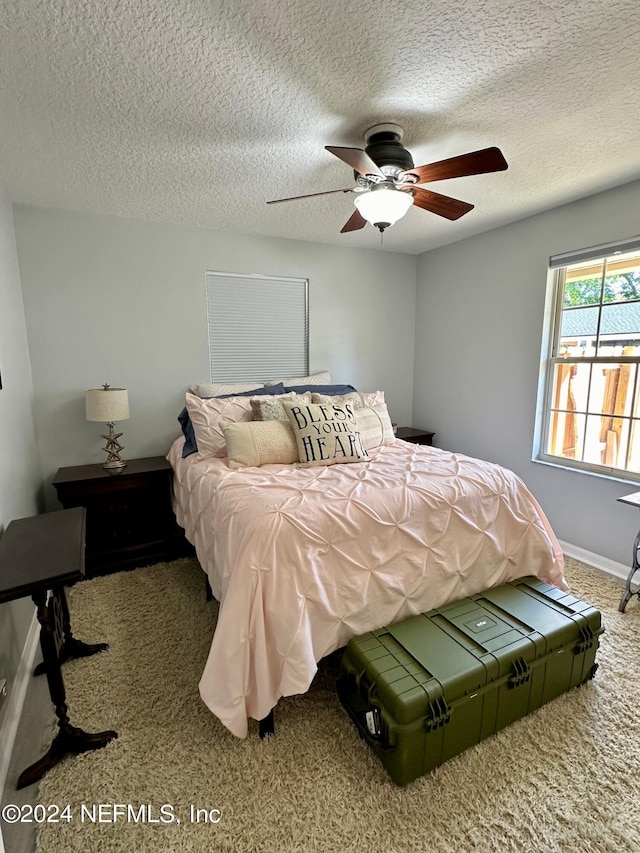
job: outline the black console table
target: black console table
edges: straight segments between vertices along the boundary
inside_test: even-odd
[[[50,694],[58,720],[58,732],[46,754],[20,774],[17,785],[19,789],[38,781],[68,753],[79,753],[103,747],[118,735],[113,730],[90,734],[71,725],[67,714],[66,695],[61,667],[64,660],[91,655],[109,647],[105,643],[87,644],[73,637],[64,586],[84,578],[85,509],[80,507],[11,521],[0,541],[0,603],[31,595],[37,608],[43,663],[35,672],[46,672]]]

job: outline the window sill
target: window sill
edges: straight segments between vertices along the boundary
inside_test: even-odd
[[[630,472],[628,476],[613,471],[613,469],[598,469],[590,467],[584,467],[577,465],[564,464],[554,459],[540,456],[534,456],[531,461],[537,464],[540,464],[572,473],[583,474],[623,484],[629,484],[640,485],[640,473]]]

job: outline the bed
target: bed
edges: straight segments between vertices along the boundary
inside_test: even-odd
[[[529,490],[514,473],[495,464],[431,447],[394,440],[369,449],[364,462],[311,467],[280,463],[233,469],[225,456],[183,455],[185,438],[175,440],[167,457],[174,469],[174,506],[178,522],[184,529],[220,605],[217,625],[199,687],[202,700],[235,736],[246,737],[249,717],[259,721],[268,716],[281,697],[307,692],[317,669],[317,662],[356,635],[526,575],[534,575],[565,589],[562,551],[544,514]]]

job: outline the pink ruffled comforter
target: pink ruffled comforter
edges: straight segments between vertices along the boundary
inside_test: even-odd
[[[282,697],[307,691],[322,657],[342,646],[353,636],[525,575],[535,575],[564,588],[563,557],[558,543],[538,503],[515,474],[495,464],[402,441],[370,450],[370,462],[301,469],[286,464],[231,470],[223,458],[181,457],[183,439],[178,439],[167,456],[174,469],[175,511],[221,605],[210,652],[199,686],[203,701],[235,736],[247,736],[247,718],[263,719]]]

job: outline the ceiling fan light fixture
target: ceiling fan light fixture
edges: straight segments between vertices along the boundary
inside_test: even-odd
[[[365,192],[360,194],[355,198],[354,203],[362,217],[376,227],[382,232],[387,227],[395,223],[405,215],[414,202],[411,193],[398,190],[393,187],[385,185],[378,185]]]

